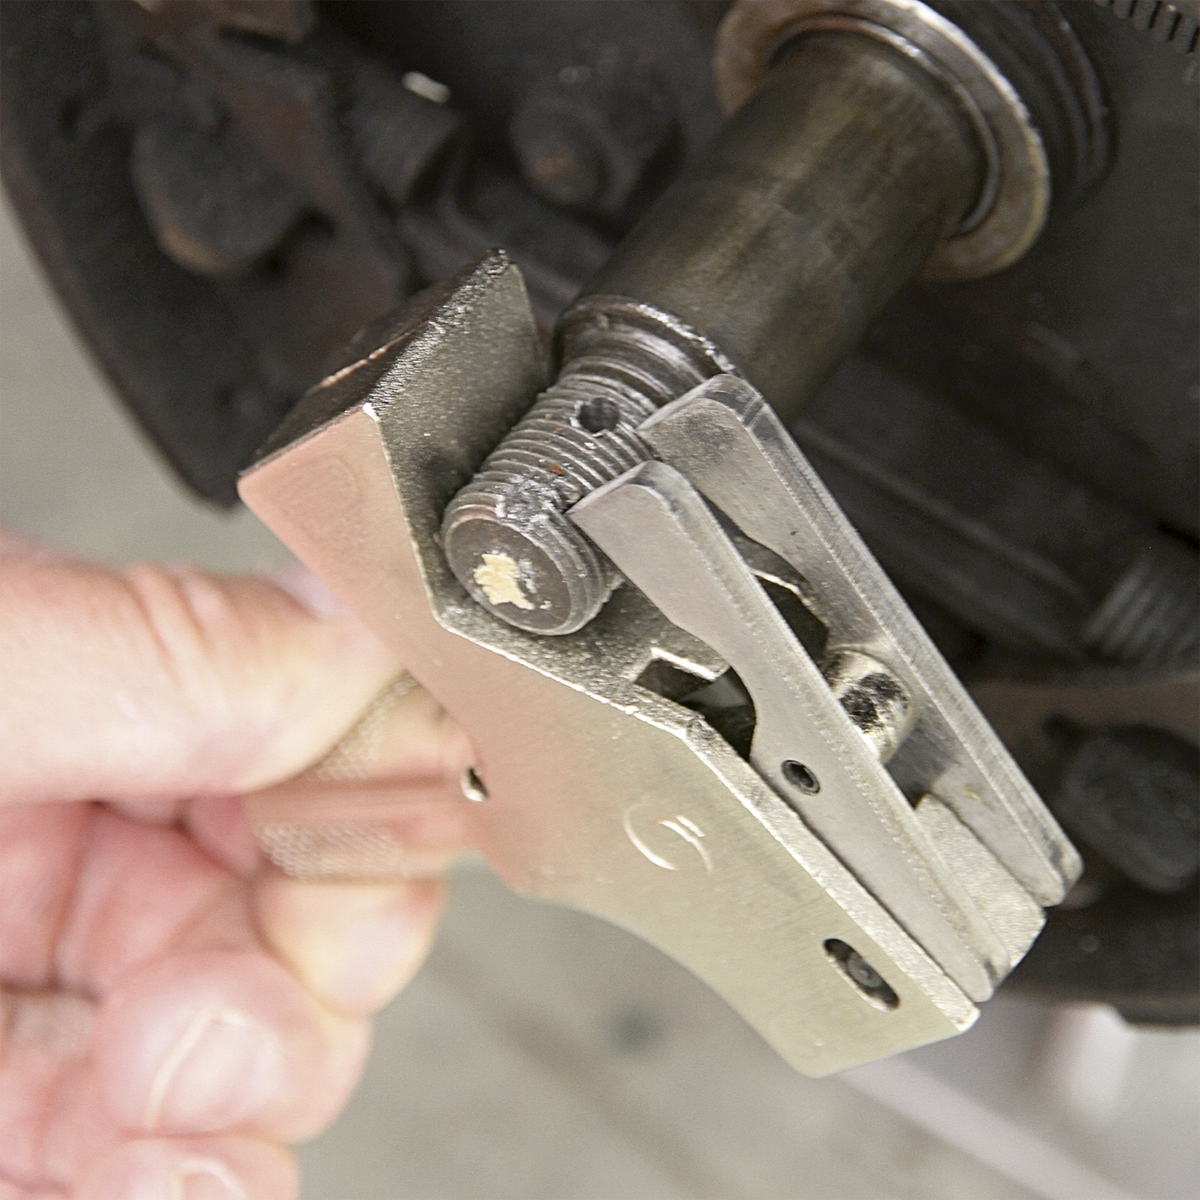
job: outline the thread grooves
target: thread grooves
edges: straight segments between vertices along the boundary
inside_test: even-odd
[[[656,325],[657,314],[639,309],[631,314],[619,311],[586,313],[569,328],[568,361],[557,381],[543,393],[448,506],[443,523],[443,541],[453,572],[479,602],[517,626],[545,633],[571,632],[592,618],[620,580],[615,567],[568,519],[565,511],[589,493],[653,456],[636,429],[663,404],[680,396],[722,368],[705,349],[689,345],[672,324]],[[479,576],[485,554],[492,561],[498,553],[507,554],[512,576],[528,593],[480,589]],[[594,410],[615,414],[613,424],[594,432],[580,422],[584,406],[599,406]],[[511,598],[507,604],[493,600],[502,592]],[[537,558],[541,575],[527,565]]]

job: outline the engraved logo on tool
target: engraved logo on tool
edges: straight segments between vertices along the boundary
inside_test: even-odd
[[[648,805],[636,805],[625,812],[623,826],[633,846],[651,863],[666,870],[676,871],[684,869],[698,857],[707,873],[712,873],[712,859],[704,843],[705,833],[694,821],[683,815],[654,819],[647,814]]]

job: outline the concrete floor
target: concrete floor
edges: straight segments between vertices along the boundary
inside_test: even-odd
[[[1005,998],[990,1003],[976,1028],[961,1038],[832,1080],[810,1081],[791,1072],[734,1014],[685,971],[627,934],[593,919],[511,896],[480,864],[460,869],[453,901],[433,958],[412,986],[381,1017],[368,1076],[340,1122],[301,1150],[307,1200],[1020,1200],[1182,1200],[1200,1191],[1195,1148],[1200,1039],[1194,1034],[1132,1032],[1101,1007],[1057,1010]],[[215,569],[255,569],[286,561],[285,551],[248,513],[221,514],[186,497],[132,426],[64,323],[5,212],[0,217],[0,521],[29,534],[107,562],[143,557],[190,560]]]

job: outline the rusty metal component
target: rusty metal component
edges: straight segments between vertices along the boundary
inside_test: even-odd
[[[1119,669],[1099,670],[1046,680],[1000,679],[980,682],[971,689],[973,697],[1004,741],[1027,757],[1036,770],[1046,751],[1044,725],[1053,717],[1065,717],[1086,727],[1133,723],[1163,730],[1192,743],[1200,741],[1200,674],[1194,665],[1165,675]]]
[[[1200,788],[1197,773],[1200,732],[1200,677],[1194,667],[1158,677],[1150,673],[1117,669],[1099,670],[1077,681],[994,681],[976,686],[975,696],[1041,789],[1060,819],[1085,848],[1093,876],[1114,872],[1149,892],[1167,895],[1182,892],[1196,875]],[[1087,882],[1095,903],[1104,889],[1095,878]]]
[[[103,7],[109,41],[120,48],[121,92],[134,120],[131,173],[142,206],[162,252],[190,271],[217,280],[232,308],[276,350],[263,366],[281,390],[307,387],[360,327],[389,310],[412,286],[411,268],[359,177],[340,128],[339,99],[328,69],[282,50],[312,31],[312,5],[270,0],[168,0],[145,7],[113,0]],[[370,77],[351,110],[369,106]],[[280,42],[280,53],[273,49],[231,32]],[[312,291],[327,299],[318,309],[306,303]],[[276,281],[286,274],[292,286],[281,288]]]
[[[1058,723],[1052,730],[1068,756],[1055,798],[1055,808],[1065,825],[1124,876],[1149,892],[1168,895],[1180,893],[1196,875],[1200,862],[1200,764],[1196,746],[1158,730],[1129,723],[1093,730]]]
[[[1079,845],[1084,858],[1084,874],[1061,907],[1048,913],[1047,927],[1009,982],[1012,989],[1058,1002],[1099,1000],[1116,1006],[1127,1020],[1158,1025],[1195,1024],[1200,1018],[1196,987],[1200,916],[1195,883],[1196,770],[1200,723],[1200,676],[1193,665],[1162,673],[1110,667],[1040,679],[989,680],[972,687],[973,697]]]
[[[509,122],[510,137],[524,177],[533,191],[552,203],[605,215],[620,213],[641,184],[655,158],[662,153],[676,132],[676,120],[665,104],[660,90],[631,70],[602,73],[587,67],[564,67],[553,80],[528,94]]]

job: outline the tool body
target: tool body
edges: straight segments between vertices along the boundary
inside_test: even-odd
[[[537,331],[518,270],[498,252],[380,331],[358,360],[309,393],[241,481],[247,504],[403,657],[412,672],[469,732],[479,756],[474,775],[487,793],[476,815],[485,856],[516,891],[582,908],[634,931],[680,960],[719,992],[796,1067],[818,1076],[960,1032],[1041,924],[1041,905],[1060,899],[1078,869],[1072,850],[956,683],[948,699],[923,693],[927,680],[939,691],[938,658],[916,627],[885,626],[868,651],[916,637],[916,656],[896,668],[923,714],[890,762],[902,762],[905,744],[927,745],[906,785],[924,773],[913,812],[869,740],[785,628],[773,627],[787,660],[773,663],[789,701],[813,715],[786,743],[798,764],[815,763],[826,800],[857,805],[898,836],[893,844],[822,824],[782,784],[779,773],[746,760],[701,714],[655,689],[662,665],[701,684],[719,682],[731,669],[721,650],[674,621],[668,597],[621,586],[596,618],[574,634],[549,638],[515,628],[469,599],[448,567],[439,537],[443,506],[525,408],[545,375]],[[819,586],[848,611],[869,556],[846,526],[829,547],[838,566]],[[641,486],[631,477],[592,497],[577,515],[637,577],[640,571],[601,527],[604,505]],[[721,405],[769,461],[770,449],[752,430],[762,404],[745,383],[730,379],[736,406]],[[711,384],[644,433],[667,447],[673,418],[687,422],[714,401]],[[717,541],[733,579],[758,587],[729,541]],[[832,502],[818,489],[816,528],[827,534]],[[983,881],[989,898],[978,908],[963,896]],[[871,843],[882,853],[873,872],[864,866]],[[787,480],[802,461],[793,446]]]
[[[388,642],[471,737],[479,758],[465,784],[489,860],[516,891],[577,906],[633,930],[693,968],[801,1070],[820,1075],[960,1031],[1018,961],[1080,870],[1074,851],[802,455],[780,419],[804,402],[892,294],[919,269],[963,277],[1003,268],[1037,236],[1048,202],[1047,156],[1020,98],[993,64],[952,22],[916,0],[777,0],[736,6],[726,21],[717,72],[735,112],[703,157],[677,180],[558,323],[559,374],[551,385],[520,271],[498,250],[363,335],[345,365],[308,393],[241,481],[244,500]]]

